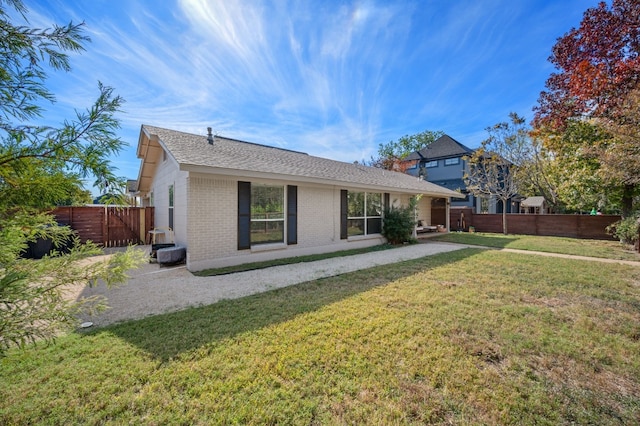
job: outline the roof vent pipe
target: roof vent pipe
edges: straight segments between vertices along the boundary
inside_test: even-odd
[[[207,139],[209,144],[213,146],[214,140],[212,132],[212,128],[210,127],[207,128],[208,134]]]

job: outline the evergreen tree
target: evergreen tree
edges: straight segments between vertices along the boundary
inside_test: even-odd
[[[94,104],[84,112],[78,111],[75,118],[55,127],[36,124],[45,117],[45,105],[55,102],[55,96],[46,86],[48,70],[70,71],[69,53],[82,51],[89,40],[83,33],[83,24],[54,25],[50,28],[41,29],[29,27],[26,7],[21,0],[6,0],[0,2],[0,354],[13,345],[21,346],[41,339],[50,340],[63,328],[73,326],[81,309],[101,306],[97,300],[72,301],[63,297],[66,286],[96,282],[102,278],[108,285],[124,281],[128,270],[140,261],[141,257],[131,250],[104,260],[89,257],[103,252],[93,244],[80,244],[69,228],[58,225],[48,211],[57,204],[63,204],[83,193],[82,181],[91,176],[111,188],[122,187],[122,180],[115,176],[107,157],[122,150],[123,143],[116,135],[120,123],[114,116],[120,109],[124,99],[114,95],[112,88],[98,84],[98,97]],[[57,250],[40,260],[24,259],[23,255],[29,244],[41,239],[50,239]],[[8,8],[13,8],[22,22],[12,22]]]

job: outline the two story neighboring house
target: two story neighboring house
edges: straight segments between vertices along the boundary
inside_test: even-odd
[[[445,134],[424,148],[407,156],[404,161],[408,163],[407,173],[448,189],[461,192],[466,197],[457,199],[451,199],[451,208],[472,208],[475,213],[503,213],[502,203],[493,198],[475,197],[467,191],[464,179],[467,163],[463,158],[472,155],[474,151],[451,137]],[[512,203],[507,203],[507,213],[518,212],[517,208],[513,208]]]

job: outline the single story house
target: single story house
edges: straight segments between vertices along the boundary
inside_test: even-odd
[[[171,227],[175,243],[187,247],[186,266],[192,271],[258,261],[365,247],[384,243],[381,233],[385,207],[407,205],[412,197],[420,196],[415,218],[426,225],[438,225],[431,222],[432,199],[443,199],[448,213],[451,197],[464,197],[458,193],[406,174],[312,156],[305,153],[211,135],[199,135],[142,125],[136,154],[141,160],[137,191],[143,206],[155,206],[155,227]],[[449,229],[449,223],[443,223],[444,228]]]

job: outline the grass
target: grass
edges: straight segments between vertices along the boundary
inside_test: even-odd
[[[476,249],[467,249],[411,261],[378,267],[268,292],[263,294],[62,337],[52,346],[11,352],[0,363],[0,423],[5,424],[519,424],[634,424],[640,416],[640,267]]]
[[[334,258],[380,251],[395,248],[391,245],[387,244],[378,245],[364,248],[346,250],[334,252],[319,254],[301,256],[278,259],[266,261],[248,263],[218,268],[213,268],[195,272],[194,275],[201,276],[214,276],[259,269],[275,266],[292,264]]]
[[[597,240],[542,236],[484,233],[453,233],[439,235],[431,240],[500,248],[505,248],[565,254],[622,260],[640,261],[640,254],[633,251],[633,247],[622,244],[618,241],[608,240]]]

